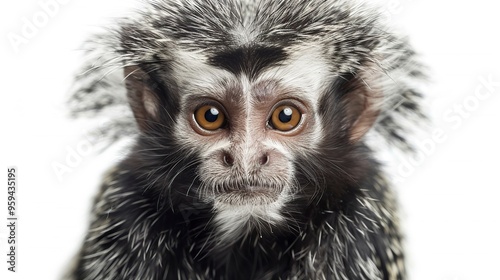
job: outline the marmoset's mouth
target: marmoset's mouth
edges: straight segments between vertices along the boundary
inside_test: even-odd
[[[232,205],[252,205],[257,206],[270,204],[277,201],[282,191],[282,190],[274,187],[252,186],[240,188],[235,189],[231,188],[218,193],[215,198],[217,202]]]

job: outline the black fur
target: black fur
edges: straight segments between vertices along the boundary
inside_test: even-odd
[[[213,65],[229,71],[235,74],[246,73],[251,79],[270,66],[275,65],[281,61],[285,60],[287,56],[284,50],[279,47],[266,47],[253,46],[249,47],[225,50],[214,55],[210,60]]]

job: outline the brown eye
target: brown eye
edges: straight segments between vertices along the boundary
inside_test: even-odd
[[[301,119],[301,114],[297,108],[287,105],[283,105],[285,106],[280,106],[273,111],[271,118],[271,123],[272,127],[278,130],[283,131],[289,131],[295,128],[299,123]]]
[[[220,128],[224,125],[225,121],[225,117],[222,111],[216,107],[211,105],[206,105],[201,107],[196,110],[194,115],[196,121],[200,127],[206,130],[212,130],[210,131],[216,130]]]

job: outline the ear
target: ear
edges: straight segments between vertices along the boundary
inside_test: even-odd
[[[348,92],[345,96],[345,106],[350,124],[349,135],[350,141],[354,143],[359,141],[369,130],[375,122],[380,112],[379,105],[382,99],[382,90],[379,84],[376,72],[367,71],[356,75],[346,84],[346,92]]]
[[[151,84],[148,76],[139,66],[126,66],[124,69],[124,75],[127,92],[127,96],[132,110],[138,124],[140,130],[143,131],[149,126],[147,124],[149,120],[158,121],[158,111],[159,101],[154,92],[149,85]]]

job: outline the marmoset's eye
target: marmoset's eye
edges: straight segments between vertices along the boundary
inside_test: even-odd
[[[299,110],[293,106],[288,105],[284,105],[276,108],[272,114],[270,121],[270,125],[275,129],[282,131],[289,131],[295,128],[300,122],[301,118],[301,114]]]
[[[212,131],[221,128],[225,123],[225,116],[223,112],[215,106],[211,105],[206,105],[197,109],[194,114],[196,121],[201,128]]]

